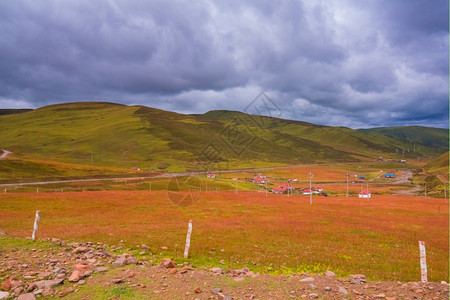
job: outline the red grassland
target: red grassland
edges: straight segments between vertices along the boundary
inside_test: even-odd
[[[55,237],[68,240],[116,243],[123,239],[128,246],[148,244],[156,254],[164,244],[170,249],[162,254],[180,260],[184,249],[184,242],[188,221],[192,219],[194,224],[189,261],[199,265],[218,265],[220,260],[225,260],[226,267],[241,267],[245,264],[256,271],[291,273],[290,272],[334,270],[339,274],[362,273],[375,280],[419,281],[420,274],[418,241],[423,239],[426,243],[429,281],[448,281],[449,265],[449,222],[448,205],[444,199],[435,199],[412,196],[394,196],[376,195],[370,201],[353,197],[313,197],[313,205],[309,205],[309,196],[267,195],[256,192],[204,192],[194,199],[195,204],[187,207],[175,206],[172,201],[182,199],[181,194],[169,194],[164,191],[104,191],[100,192],[79,192],[27,194],[0,194],[0,229],[11,235],[25,237],[31,235],[35,210],[41,210],[41,221],[38,234],[39,238]],[[183,203],[192,203],[188,196]]]

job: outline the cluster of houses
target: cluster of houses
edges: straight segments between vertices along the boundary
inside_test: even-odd
[[[287,179],[287,183],[280,184],[278,187],[272,188],[272,193],[277,194],[287,194],[296,191],[300,192],[305,195],[319,194],[323,192],[323,188],[320,186],[316,186],[311,188],[296,188],[292,187],[289,183],[293,182],[297,182],[299,181],[295,178],[291,179]],[[267,184],[270,180],[268,176],[264,175],[253,176],[252,182],[258,184]],[[371,192],[368,190],[364,190],[359,193],[359,198],[371,198]],[[216,178],[216,173],[207,173],[207,178]],[[384,175],[387,177],[386,175],[394,175],[388,177],[395,177],[395,174],[389,174]],[[359,179],[365,179],[364,177],[360,176]],[[324,192],[323,195],[327,195]],[[353,175],[356,177],[358,175]]]

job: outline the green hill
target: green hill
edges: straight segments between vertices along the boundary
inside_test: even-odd
[[[447,152],[441,155],[437,158],[427,164],[424,168],[430,172],[431,173],[443,173],[448,175],[449,169],[449,153],[447,150]]]
[[[368,133],[347,128],[320,126],[304,122],[249,115],[244,113],[231,111],[213,111],[199,115],[187,115],[141,106],[128,106],[111,103],[98,103],[84,102],[53,105],[17,114],[0,115],[0,142],[18,158],[29,158],[79,164],[128,168],[133,167],[149,170],[181,171],[192,169],[242,168],[289,164],[311,163],[347,162],[373,159],[380,156],[391,158],[398,156],[395,149],[406,149],[410,144],[409,140],[378,133]],[[420,150],[416,153],[407,153],[405,157],[436,156],[443,152],[443,148],[418,143]]]
[[[413,148],[415,143],[424,145],[432,147],[440,148],[444,151],[449,149],[449,130],[440,128],[433,128],[417,126],[405,126],[403,127],[384,127],[368,129],[361,129],[360,132],[371,133],[376,133],[390,136],[395,137],[406,140],[410,142],[409,148]]]

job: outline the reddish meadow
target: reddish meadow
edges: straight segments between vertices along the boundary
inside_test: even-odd
[[[419,281],[420,274],[418,240],[424,240],[426,244],[429,279],[433,281],[448,280],[449,266],[449,221],[448,206],[443,199],[435,199],[412,196],[395,196],[375,195],[370,201],[353,197],[313,197],[313,205],[309,205],[309,196],[274,195],[254,192],[206,192],[195,194],[160,191],[102,191],[100,192],[30,193],[0,194],[0,229],[11,235],[25,237],[31,235],[35,210],[41,210],[41,221],[38,234],[39,238],[55,237],[67,240],[102,242],[116,245],[121,239],[128,248],[143,244],[149,245],[154,253],[182,260],[188,221],[192,218],[194,226],[191,244],[190,261],[198,265],[220,265],[219,261],[223,259],[227,267],[241,267],[245,265],[256,271],[287,273],[307,271],[318,272],[329,269],[341,274],[362,273],[375,280]],[[195,204],[190,206],[176,206],[173,201],[185,205]],[[169,247],[167,251],[160,251],[162,245]]]

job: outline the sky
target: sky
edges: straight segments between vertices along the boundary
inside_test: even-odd
[[[170,0],[66,0],[8,0],[0,2],[0,108],[35,108],[57,103],[85,101],[104,101],[133,105],[143,105],[183,113],[204,113],[211,110],[236,110],[310,122],[316,124],[357,128],[416,125],[449,128],[449,4],[447,0],[396,0],[315,0],[283,0],[279,1],[259,0],[200,1]]]

